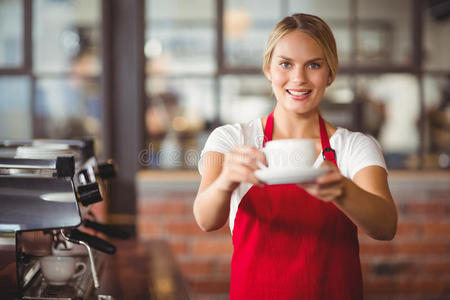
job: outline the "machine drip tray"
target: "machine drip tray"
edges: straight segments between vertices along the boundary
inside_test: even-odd
[[[40,299],[42,300],[47,299],[70,300],[88,300],[99,299],[95,294],[93,280],[90,269],[90,264],[88,256],[80,256],[76,259],[85,263],[87,267],[86,271],[78,277],[69,281],[66,285],[58,286],[49,285],[43,277],[41,272],[33,279],[28,288],[24,291],[22,299],[32,299],[36,300]],[[94,254],[94,258],[97,272],[100,277],[101,275],[104,264],[104,258],[102,255]]]

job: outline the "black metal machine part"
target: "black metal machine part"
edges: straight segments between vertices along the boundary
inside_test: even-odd
[[[83,220],[78,205],[81,204],[85,207],[102,200],[103,180],[114,177],[116,173],[116,166],[110,161],[98,165],[94,155],[93,140],[74,141],[70,140],[8,141],[0,141],[0,199],[2,203],[0,213],[0,234],[14,234],[16,239],[16,244],[9,245],[7,250],[9,254],[13,253],[10,248],[15,246],[15,253],[11,257],[15,257],[16,281],[11,283],[9,290],[15,286],[18,290],[18,299],[28,283],[32,282],[40,272],[35,253],[20,246],[26,241],[24,237],[26,232],[46,232],[46,229],[66,229],[70,240],[86,247],[91,247],[108,254],[116,253],[116,247],[107,241],[76,229],[81,224],[112,237],[127,238],[127,233],[120,232],[110,226],[87,219]],[[32,146],[36,143],[42,144],[66,144],[76,151],[76,156],[68,155],[61,155],[54,159],[20,158],[15,157],[11,149],[22,146]],[[74,174],[82,174],[85,181],[81,181]],[[0,280],[2,275],[4,265],[0,263]],[[98,280],[95,274],[94,286],[98,289]],[[89,257],[93,262],[91,250],[89,248]],[[13,156],[3,156],[4,152]],[[3,151],[5,147],[10,148],[8,151]],[[92,272],[96,273],[94,265]],[[8,255],[2,255],[5,259]]]

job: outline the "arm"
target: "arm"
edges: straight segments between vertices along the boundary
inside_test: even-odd
[[[389,189],[386,172],[382,167],[376,166],[372,166],[366,167],[357,172],[352,180],[344,177],[333,163],[326,161],[321,165],[332,169],[330,172],[318,178],[314,184],[302,185],[309,193],[324,201],[331,201],[353,221],[356,225],[364,230],[367,234],[375,239],[382,240],[391,240],[395,236],[397,225],[397,213],[395,205]]]
[[[258,185],[263,184],[254,176],[254,171],[258,168],[256,164],[256,159],[265,162],[265,157],[260,151],[253,147],[244,146],[235,148],[227,154],[212,151],[204,154],[203,161],[203,166],[204,170],[198,192],[194,202],[193,211],[196,221],[202,230],[207,231],[211,231],[221,228],[227,221],[229,214],[231,196],[233,191],[242,182],[246,182]]]

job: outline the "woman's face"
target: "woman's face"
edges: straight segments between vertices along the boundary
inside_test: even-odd
[[[322,49],[315,40],[306,34],[299,31],[294,31],[287,34],[278,41],[273,51],[269,69],[265,71],[265,75],[272,83],[272,88],[278,102],[285,110],[301,114],[315,111],[322,98],[330,79],[330,71],[325,59],[324,53]]]

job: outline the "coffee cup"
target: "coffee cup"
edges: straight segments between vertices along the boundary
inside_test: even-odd
[[[267,142],[262,150],[265,155],[268,167],[272,169],[285,168],[300,168],[311,167],[315,161],[315,142],[311,139],[282,139],[280,140],[274,140]]]
[[[84,273],[87,268],[85,263],[78,261],[73,257],[69,256],[45,256],[40,258],[39,259],[40,263],[42,272],[45,279],[50,285],[64,285],[71,279],[78,277]]]

